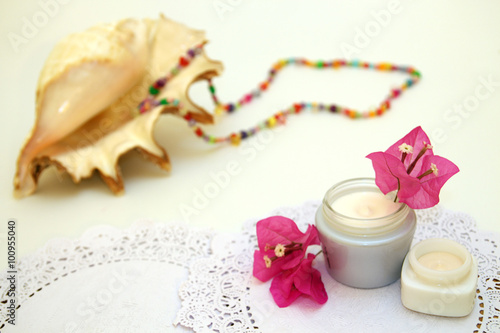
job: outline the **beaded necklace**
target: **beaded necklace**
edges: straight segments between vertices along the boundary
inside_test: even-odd
[[[381,116],[390,109],[392,100],[398,97],[408,88],[418,82],[421,76],[420,72],[411,67],[399,66],[388,63],[380,63],[376,64],[354,60],[312,61],[302,58],[289,58],[277,61],[268,72],[268,77],[254,90],[246,94],[236,103],[221,103],[216,94],[216,90],[211,80],[207,79],[210,94],[215,105],[215,114],[220,115],[226,113],[232,113],[250,103],[268,89],[278,72],[288,65],[294,65],[318,68],[331,68],[338,69],[342,67],[355,67],[383,71],[393,71],[406,73],[411,76],[399,87],[391,90],[388,96],[381,102],[377,108],[362,112],[334,104],[326,104],[314,102],[302,103],[296,103],[285,109],[278,112],[250,129],[232,133],[224,137],[217,137],[206,133],[199,125],[189,112],[183,117],[196,135],[209,143],[230,143],[238,146],[242,140],[252,136],[262,130],[272,128],[279,124],[285,124],[287,117],[293,114],[298,114],[304,110],[325,111],[342,114],[353,119]],[[197,56],[202,52],[203,43],[187,51],[186,55],[180,58],[177,65],[165,76],[158,79],[149,87],[149,95],[139,104],[138,109],[141,114],[159,105],[173,105],[183,109],[178,99],[162,99],[158,100],[154,97],[159,94],[162,88]]]

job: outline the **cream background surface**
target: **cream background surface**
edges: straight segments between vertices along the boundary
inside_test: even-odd
[[[494,1],[407,1],[242,1],[233,0],[187,1],[157,0],[135,1],[31,0],[0,3],[0,37],[2,86],[0,184],[0,234],[5,242],[6,223],[10,217],[18,220],[19,257],[33,252],[51,238],[60,237],[76,238],[93,225],[108,224],[123,228],[141,218],[159,221],[182,221],[193,226],[223,231],[239,231],[243,221],[251,217],[264,216],[275,207],[299,204],[307,200],[321,199],[330,186],[344,179],[374,175],[370,161],[364,157],[371,152],[383,150],[416,126],[421,125],[430,135],[436,154],[448,157],[462,170],[443,187],[440,203],[447,208],[468,213],[475,218],[480,229],[499,231],[500,175],[499,171],[500,113],[500,2]],[[347,58],[414,66],[424,74],[421,82],[395,101],[390,112],[380,118],[356,121],[328,113],[306,114],[290,118],[286,126],[246,141],[240,147],[208,145],[196,138],[184,122],[165,115],[157,124],[154,137],[168,151],[173,171],[165,173],[132,152],[120,159],[127,193],[115,198],[97,175],[75,186],[67,175],[60,176],[53,170],[44,171],[36,194],[22,200],[12,198],[12,182],[18,153],[34,122],[35,89],[39,73],[50,50],[64,36],[102,22],[108,22],[127,17],[156,17],[162,12],[170,18],[206,32],[209,43],[206,47],[207,55],[225,64],[224,74],[214,81],[223,102],[235,101],[261,81],[273,62],[283,57],[300,56],[315,59]],[[378,104],[395,85],[399,85],[406,77],[392,73],[377,73],[352,69],[333,71],[290,67],[284,70],[269,91],[258,101],[207,129],[211,133],[225,135],[235,130],[248,128],[279,110],[299,101],[318,101],[362,109]],[[205,83],[191,88],[191,98],[209,109],[211,105]],[[40,25],[27,36],[23,29],[27,21]],[[15,46],[11,40],[14,33],[26,42]],[[6,260],[0,251],[2,268]]]

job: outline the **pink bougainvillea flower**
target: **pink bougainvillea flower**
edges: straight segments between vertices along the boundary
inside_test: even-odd
[[[300,231],[293,220],[280,216],[273,216],[262,220],[257,223],[257,233],[259,250],[254,251],[253,276],[264,282],[274,277],[270,290],[276,304],[280,307],[286,307],[296,300],[302,294],[308,295],[321,304],[325,303],[328,298],[322,281],[320,272],[312,267],[312,262],[316,256],[310,253],[305,257],[306,251],[309,245],[320,244],[318,232],[314,225],[310,225],[304,234]]]
[[[257,223],[257,233],[259,250],[255,250],[254,257],[253,275],[264,282],[275,276],[284,270],[293,268],[300,264],[305,255],[306,250],[309,245],[320,244],[318,233],[315,225],[309,225],[307,230],[304,234],[299,230],[294,221],[288,218],[281,216],[273,216],[262,220]]]
[[[376,175],[375,182],[384,194],[386,194],[392,191],[397,191],[397,197],[401,203],[405,203],[412,208],[417,209],[429,208],[435,205],[439,202],[439,194],[442,187],[447,180],[459,171],[458,167],[450,161],[433,153],[433,148],[428,137],[421,127],[417,127],[390,147],[384,152],[376,152],[368,155],[367,158],[371,159]]]
[[[321,275],[319,271],[312,267],[312,262],[316,256],[310,253],[301,261],[299,265],[292,269],[288,270],[277,276],[273,279],[270,290],[273,297],[276,303],[279,307],[287,307],[297,299],[302,294],[307,295],[311,297],[320,304],[323,304],[329,299],[321,279]]]

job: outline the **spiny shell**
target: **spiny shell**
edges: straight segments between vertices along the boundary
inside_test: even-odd
[[[175,66],[188,49],[206,42],[204,32],[195,30],[161,16],[158,20],[145,20],[127,19],[111,24],[103,24],[69,36],[56,45],[46,61],[38,82],[36,108],[36,122],[19,157],[14,182],[16,196],[23,197],[34,192],[41,172],[51,164],[67,172],[75,182],[91,176],[94,170],[98,171],[107,185],[117,194],[123,192],[123,183],[118,164],[119,157],[134,148],[165,170],[170,170],[169,159],[164,149],[157,144],[152,135],[155,122],[161,113],[179,114],[189,112],[199,122],[212,123],[212,116],[190,100],[186,92],[193,82],[219,75],[223,68],[222,63],[208,59],[203,52],[169,82],[157,97],[162,98],[178,99],[184,107],[181,111],[177,106],[159,106],[144,114],[138,116],[136,106],[147,95],[149,86],[159,77],[163,76]]]

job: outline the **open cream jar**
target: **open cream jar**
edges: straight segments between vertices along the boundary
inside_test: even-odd
[[[359,288],[375,288],[384,286],[392,283],[400,278],[402,263],[410,247],[416,227],[416,217],[414,211],[405,204],[396,203],[382,194],[372,178],[359,178],[345,181],[337,184],[328,190],[316,214],[316,226],[319,232],[328,272],[336,280],[346,285]]]
[[[477,281],[477,262],[463,245],[451,240],[437,238],[422,241],[413,247],[406,257],[401,274],[401,297],[403,305],[412,310],[424,313],[443,316],[458,317],[467,315],[473,310]]]

